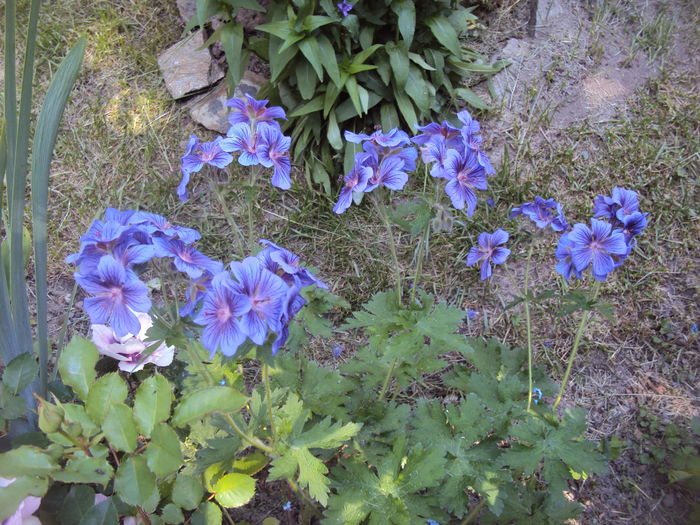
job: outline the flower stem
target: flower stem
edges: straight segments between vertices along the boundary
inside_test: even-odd
[[[465,517],[459,525],[466,525],[470,523],[478,514],[481,509],[485,506],[487,500],[482,499]]]
[[[568,382],[574,360],[576,356],[581,339],[585,328],[590,317],[591,310],[584,311],[579,325],[577,331],[572,349],[558,395],[553,406],[556,409],[562,398],[564,390]],[[595,282],[593,290],[593,299],[596,299],[600,289],[601,284],[600,280]]]
[[[401,305],[402,293],[402,281],[396,246],[394,238],[391,224],[386,206],[377,195],[373,192],[373,199],[378,212],[385,226],[389,242],[389,245],[393,263],[396,286],[397,301],[399,305]]]
[[[251,445],[267,453],[271,453],[274,450],[257,438],[246,434],[236,423],[233,419],[230,414],[223,412],[217,412],[223,416],[234,431],[245,441]],[[191,344],[187,344],[185,347],[193,363],[201,370],[202,374],[210,385],[215,387],[216,383],[210,372],[203,366],[201,361],[194,352]]]
[[[256,184],[259,171],[257,167],[252,167],[250,173],[250,186],[246,198],[247,202],[248,228],[248,248],[251,254],[255,247],[254,213],[254,208],[257,198]]]
[[[530,311],[529,290],[529,282],[532,254],[533,254],[534,244],[531,242],[527,257],[524,290],[524,302],[526,317],[527,343],[528,349],[528,401],[527,410],[530,411],[532,402],[533,388],[533,380],[532,376],[533,360],[532,337],[532,331]]]
[[[270,424],[271,434],[273,443],[276,439],[275,429],[274,425],[272,409],[271,398],[271,392],[269,376],[269,368],[267,364],[263,362],[262,369],[262,373],[264,384],[266,399],[268,416]]]
[[[391,364],[384,381],[378,397],[378,401],[381,402],[384,398],[390,381],[393,375],[393,373],[397,364],[398,359],[394,359]]]
[[[430,223],[428,223],[419,241],[418,254],[417,253],[416,267],[414,276],[413,281],[413,286],[411,290],[410,299],[410,304],[413,304],[415,297],[419,279],[422,270],[422,266],[423,260],[425,256],[425,245],[427,244],[430,227]]]
[[[226,204],[221,188],[217,184],[213,177],[210,181],[212,190],[216,197],[226,220],[235,233],[236,237],[236,242],[238,255],[244,258],[245,254],[244,245],[245,240],[243,234],[229,210]]]

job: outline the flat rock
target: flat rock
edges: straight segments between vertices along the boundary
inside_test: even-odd
[[[190,115],[193,120],[207,128],[223,134],[229,129],[228,116],[230,109],[226,105],[226,100],[229,98],[227,92],[227,82],[222,82],[211,91],[205,95],[194,101],[190,107]],[[242,97],[246,94],[254,97],[266,79],[247,70],[233,94],[234,97]]]
[[[177,0],[177,6],[182,20],[186,23],[195,15],[196,11],[196,0]]]
[[[157,60],[168,90],[174,99],[178,99],[205,89],[222,78],[224,74],[220,67],[214,62],[208,49],[202,47],[204,43],[204,35],[200,30],[174,44],[163,52]]]

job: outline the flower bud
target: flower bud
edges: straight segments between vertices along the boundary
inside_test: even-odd
[[[81,424],[76,422],[71,422],[69,423],[63,423],[61,426],[62,430],[69,436],[73,438],[81,437],[83,430]]]
[[[38,420],[39,428],[46,434],[58,431],[63,420],[65,414],[63,409],[44,400],[39,401],[38,413],[39,417]]]

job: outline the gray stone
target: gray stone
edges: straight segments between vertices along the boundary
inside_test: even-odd
[[[200,98],[194,101],[190,107],[190,115],[193,120],[207,128],[222,133],[226,133],[229,127],[228,116],[230,110],[225,103],[228,98],[226,82],[222,82],[208,93]],[[254,97],[262,85],[265,81],[265,79],[254,73],[247,70],[234,93],[234,97],[243,97],[246,93]]]
[[[214,63],[208,49],[202,47],[204,43],[204,36],[201,30],[174,44],[163,52],[158,59],[159,66],[169,92],[176,99],[201,91],[222,78],[224,74],[218,65]]]
[[[181,17],[184,22],[188,23],[191,18],[196,14],[196,0],[177,0],[177,6]]]

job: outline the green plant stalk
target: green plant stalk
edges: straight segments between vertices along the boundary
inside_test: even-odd
[[[269,376],[269,366],[265,363],[263,363],[262,368],[262,375],[264,384],[268,416],[270,423],[270,427],[273,444],[276,440],[276,436],[274,423],[273,418],[272,406],[271,401],[271,390]]]
[[[477,516],[480,511],[486,504],[486,500],[482,499],[465,517],[459,525],[467,525]]]
[[[395,274],[397,301],[400,306],[401,305],[402,295],[402,282],[400,268],[395,241],[393,235],[392,227],[385,204],[380,199],[374,192],[372,196],[378,213],[385,226],[387,236],[389,240],[389,244],[392,260],[394,267],[394,276]]]
[[[216,412],[223,417],[231,427],[244,441],[257,448],[269,454],[273,452],[273,449],[254,436],[250,436],[243,431],[236,423],[229,413],[222,412]],[[210,372],[202,364],[200,359],[196,356],[192,350],[191,344],[187,344],[185,348],[191,359],[202,372],[211,386],[215,386],[216,382]]]
[[[590,317],[590,310],[584,311],[580,322],[577,331],[571,353],[568,361],[566,370],[557,397],[553,406],[556,409],[560,403],[565,389],[569,379],[573,363],[575,359],[582,336],[585,328]],[[593,290],[593,299],[596,299],[601,286],[601,281],[596,281]]]
[[[527,410],[530,411],[532,402],[533,390],[533,380],[532,376],[533,360],[532,337],[532,327],[530,311],[529,290],[529,281],[531,265],[531,261],[534,247],[534,243],[531,243],[528,251],[525,276],[524,293],[525,298],[524,302],[526,317],[527,343],[528,351],[528,401]]]
[[[410,299],[410,304],[414,303],[419,278],[422,271],[422,265],[425,254],[425,246],[427,242],[427,238],[429,234],[430,227],[430,223],[429,221],[420,239],[416,263],[416,267],[414,276],[413,281],[413,286],[411,290]]]
[[[249,190],[250,192],[247,196],[248,233],[248,248],[251,254],[256,246],[255,239],[254,218],[253,214],[255,205],[257,201],[257,190],[256,185],[259,171],[257,167],[252,167],[250,177],[250,186]]]
[[[385,378],[381,389],[377,399],[379,402],[383,401],[387,391],[389,383],[393,375],[396,366],[399,359],[394,359],[392,362]]]
[[[225,218],[230,227],[234,230],[236,237],[237,252],[240,257],[245,257],[245,238],[242,232],[231,213],[227,207],[222,191],[213,178],[210,178],[210,186],[212,191],[215,195],[220,205]]]

